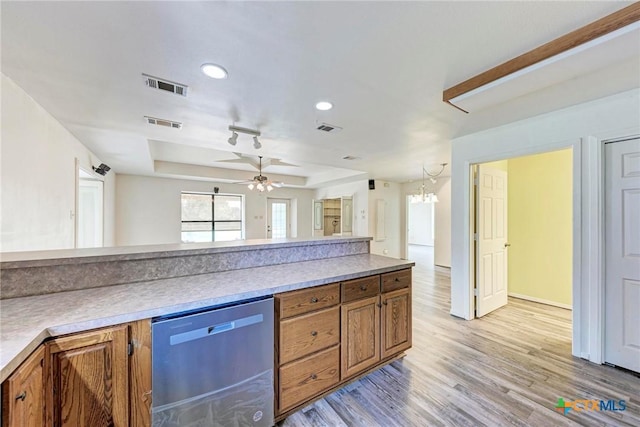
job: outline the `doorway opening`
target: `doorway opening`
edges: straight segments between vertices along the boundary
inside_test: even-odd
[[[560,150],[471,165],[471,174],[473,178],[471,215],[470,222],[473,226],[471,260],[474,284],[475,317],[481,317],[512,302],[518,303],[523,300],[541,304],[540,311],[549,306],[572,310],[573,256],[573,152],[572,147]]]
[[[415,262],[426,269],[431,270],[435,268],[434,264],[435,222],[435,205],[433,201],[417,202],[413,202],[412,196],[407,196],[406,201],[407,223],[407,259]]]
[[[79,168],[78,173],[77,207],[76,228],[76,248],[87,248],[102,247],[104,234],[103,225],[104,220],[103,199],[104,185],[103,181],[95,178],[91,173]]]

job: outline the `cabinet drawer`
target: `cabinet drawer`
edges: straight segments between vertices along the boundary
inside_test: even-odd
[[[374,296],[378,294],[380,290],[380,276],[374,276],[342,282],[342,302],[348,302],[359,299]]]
[[[280,319],[282,319],[336,305],[340,303],[339,284],[332,284],[294,291],[276,295],[276,306],[279,313]]]
[[[280,356],[280,363],[283,364],[339,343],[340,339],[340,308],[336,305],[335,307],[316,312],[311,313],[281,321],[280,326],[279,342]]]
[[[403,288],[410,287],[412,279],[411,273],[411,269],[405,269],[398,271],[387,273],[381,275],[382,288],[382,292],[388,292]]]
[[[280,368],[279,372],[280,384],[279,397],[280,405],[279,412],[281,413],[289,409],[297,404],[301,403],[331,387],[335,386],[339,380],[339,346],[335,346],[301,360],[291,363]]]

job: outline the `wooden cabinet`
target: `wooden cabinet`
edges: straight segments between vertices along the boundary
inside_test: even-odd
[[[341,379],[345,379],[374,365],[380,361],[380,300],[377,296],[355,301],[342,305],[341,362]]]
[[[2,426],[7,427],[40,427],[44,425],[44,359],[45,351],[44,346],[40,346],[2,385]]]
[[[48,427],[77,426],[149,427],[151,423],[150,411],[151,399],[151,338],[150,319],[56,338],[42,344],[2,385],[2,427]]]
[[[46,380],[47,405],[48,427],[76,426],[81,427],[86,426],[99,427],[103,426],[124,427],[129,426],[129,386],[128,325],[122,325],[54,339],[45,344],[49,355],[49,365]]]
[[[339,363],[340,357],[338,345],[322,351],[321,351],[310,356],[282,366],[279,373],[280,381],[280,402],[279,406],[281,413],[293,407],[297,404],[304,402],[324,391],[336,385],[339,380]]]
[[[290,413],[338,388],[343,384],[369,372],[395,359],[411,346],[411,269],[405,269],[388,273],[355,279],[333,284],[275,295],[276,325],[276,351],[275,362],[277,375],[276,382],[276,421],[280,421]]]
[[[339,371],[340,361],[339,347],[340,339],[340,284],[332,284],[275,295],[276,329],[276,354],[275,358],[276,372],[276,413],[282,413],[336,385],[340,379]]]
[[[408,349],[411,347],[411,332],[412,328],[411,318],[412,314],[411,307],[411,297],[410,288],[406,288],[382,294],[381,298],[382,302],[381,311],[381,356],[383,359]]]

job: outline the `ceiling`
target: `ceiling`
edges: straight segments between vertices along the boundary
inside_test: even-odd
[[[256,174],[253,165],[230,160],[260,155],[282,161],[264,167],[265,174],[295,186],[312,187],[365,178],[402,182],[420,178],[423,164],[434,169],[450,159],[450,140],[456,137],[640,86],[640,40],[630,46],[632,53],[613,64],[600,61],[539,89],[468,115],[442,102],[442,90],[630,4],[630,2],[100,2],[1,2],[2,70],[117,173],[233,181],[244,180]],[[147,88],[142,73],[188,85],[187,98]],[[250,136],[241,134],[235,147],[227,144],[231,124],[261,130],[262,149],[254,150]],[[222,65],[230,72],[226,80],[212,80],[200,72],[200,65],[209,62]],[[145,115],[184,123],[180,130],[148,125]],[[327,133],[315,129],[324,122],[344,128],[338,133]],[[329,100],[335,105],[331,111],[318,111],[313,107],[318,100]]]

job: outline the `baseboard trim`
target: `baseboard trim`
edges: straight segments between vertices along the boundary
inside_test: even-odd
[[[508,296],[515,298],[526,300],[553,306],[565,309],[572,310],[572,306],[570,304],[566,304],[552,301],[539,298],[520,294],[508,292]]]

